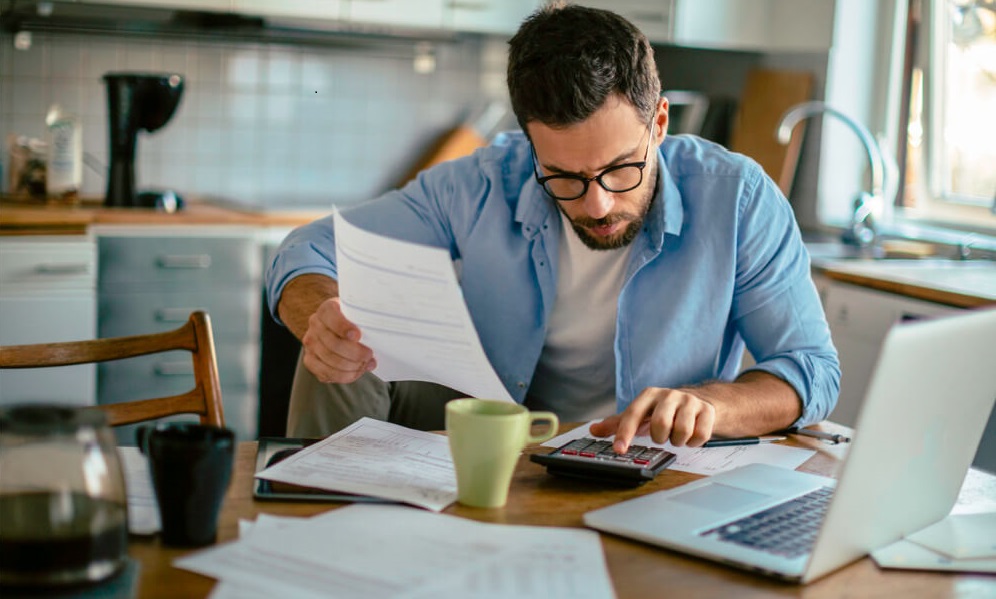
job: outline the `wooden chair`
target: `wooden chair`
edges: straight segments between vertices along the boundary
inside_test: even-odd
[[[125,425],[178,414],[197,414],[203,424],[224,426],[224,420],[220,382],[209,315],[202,311],[194,311],[184,325],[174,330],[160,333],[80,341],[0,347],[0,369],[47,367],[109,361],[175,350],[191,351],[195,384],[194,389],[180,395],[110,404],[103,404],[89,408],[104,411],[111,426]]]

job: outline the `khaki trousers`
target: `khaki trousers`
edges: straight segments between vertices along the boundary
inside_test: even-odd
[[[403,381],[388,383],[369,373],[348,384],[322,383],[305,367],[299,356],[292,387],[288,416],[287,437],[322,438],[340,430],[365,416],[419,430],[443,430],[445,426],[445,405],[447,401],[465,395],[441,385],[416,381]]]

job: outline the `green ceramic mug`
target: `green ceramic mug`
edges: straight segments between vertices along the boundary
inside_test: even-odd
[[[459,502],[467,506],[491,508],[505,506],[513,471],[525,444],[542,442],[555,436],[560,422],[552,412],[532,412],[518,404],[503,401],[466,398],[453,400],[446,404],[446,429],[457,478]],[[531,434],[532,425],[546,423],[546,430],[536,437]]]

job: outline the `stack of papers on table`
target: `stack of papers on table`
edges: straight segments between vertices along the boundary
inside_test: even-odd
[[[557,598],[575,599],[614,597],[598,534],[590,530],[490,524],[398,506],[352,505],[310,518],[292,518],[260,515],[254,524],[245,526],[240,540],[210,548],[175,560],[173,565],[219,579],[211,599],[270,597],[417,598]]]
[[[457,494],[455,471],[446,437],[364,417],[350,426],[256,474],[258,478],[306,487],[385,498],[437,511],[441,510],[456,500]]]
[[[895,543],[872,553],[872,557],[880,567],[887,568],[958,571],[965,572],[996,573],[996,512],[968,514],[953,514],[934,524],[914,533]]]
[[[140,535],[150,535],[159,531],[161,526],[159,511],[147,458],[136,446],[120,446],[118,451],[121,462],[125,480],[128,510],[129,533]]]

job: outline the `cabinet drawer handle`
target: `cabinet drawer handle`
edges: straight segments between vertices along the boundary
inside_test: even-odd
[[[451,9],[457,10],[480,11],[485,11],[489,6],[489,4],[485,2],[476,2],[465,0],[451,0],[448,4]]]
[[[189,376],[193,374],[193,365],[189,362],[158,362],[154,369],[157,376]]]
[[[205,269],[210,267],[211,263],[211,256],[207,254],[198,254],[196,255],[165,255],[158,258],[157,263],[160,268],[175,269]]]
[[[670,20],[670,15],[663,11],[662,12],[652,11],[638,11],[630,14],[630,19],[635,22],[642,23],[658,23],[667,24]]]
[[[158,322],[168,323],[185,322],[189,319],[191,313],[198,310],[208,311],[205,308],[196,307],[192,308],[164,308],[156,310],[154,318]]]
[[[36,274],[45,275],[61,275],[88,274],[90,270],[88,263],[64,263],[62,264],[40,264],[36,266],[34,270]]]

